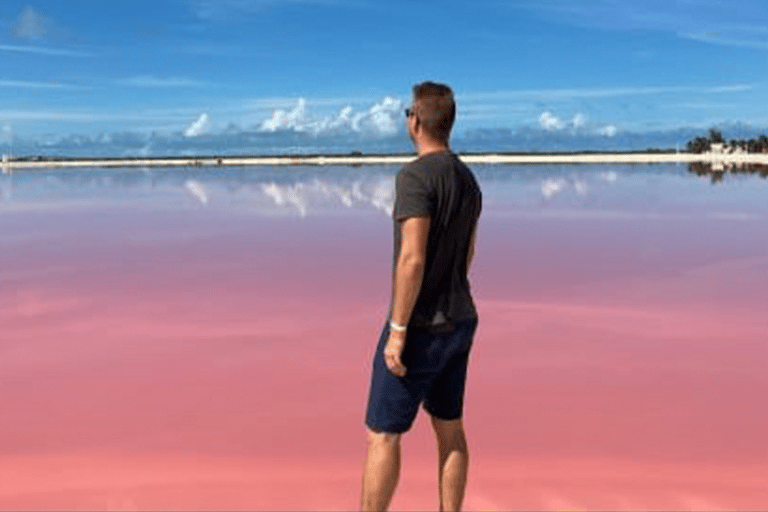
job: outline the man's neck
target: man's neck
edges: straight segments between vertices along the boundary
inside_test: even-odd
[[[424,156],[429,154],[434,153],[449,151],[448,144],[434,141],[425,141],[418,144],[417,149],[418,156]]]

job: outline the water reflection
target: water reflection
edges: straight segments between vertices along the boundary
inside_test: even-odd
[[[73,204],[110,205],[141,203],[150,208],[167,208],[180,209],[203,206],[250,209],[258,213],[297,213],[302,216],[323,211],[345,209],[369,209],[391,213],[396,168],[372,167],[362,171],[346,167],[310,168],[258,168],[214,169],[210,168],[93,170],[85,169],[70,171],[51,170],[38,172],[9,173],[0,177],[0,210],[58,208]]]
[[[394,168],[125,169],[28,172],[0,175],[0,387],[4,391],[0,430],[0,509],[106,509],[221,508],[352,509],[349,493],[359,479],[361,419],[372,351],[389,300],[392,224],[384,209],[392,199]],[[764,300],[768,265],[764,232],[768,180],[749,175],[713,186],[681,165],[475,166],[485,198],[472,282],[483,328],[473,352],[466,404],[476,471],[466,497],[470,509],[754,509],[768,501],[768,489],[755,474],[766,474],[763,437],[754,426],[768,423],[768,411],[755,405],[767,392]],[[407,451],[416,464],[403,477],[395,509],[433,509],[434,439],[423,414],[409,436]],[[324,493],[296,493],[296,481]],[[347,216],[312,215],[334,211],[351,212]]]
[[[132,206],[153,210],[202,208],[242,210],[261,215],[290,215],[302,217],[320,214],[344,212],[385,216],[391,214],[394,197],[394,177],[400,166],[324,167],[291,167],[193,168],[149,168],[49,170],[13,172],[0,175],[0,211]],[[484,193],[484,214],[515,213],[550,215],[563,209],[615,214],[668,212],[685,204],[687,213],[709,213],[721,207],[732,213],[734,208],[766,211],[762,200],[768,174],[768,167],[751,165],[722,168],[708,164],[695,163],[687,166],[673,164],[651,165],[479,165],[473,167]],[[705,194],[700,181],[692,176],[711,176],[712,183],[721,183],[725,174],[739,174],[754,180],[749,187],[719,186],[716,195]]]
[[[688,171],[691,173],[701,177],[709,176],[713,184],[722,182],[726,174],[737,175],[756,175],[763,179],[768,179],[768,165],[762,164],[731,162],[692,162],[688,164]]]

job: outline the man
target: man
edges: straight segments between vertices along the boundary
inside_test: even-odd
[[[361,506],[363,510],[384,510],[388,508],[399,479],[400,463],[400,435],[411,427],[422,401],[431,418],[438,444],[438,490],[441,510],[460,510],[466,485],[468,466],[468,450],[462,422],[462,408],[468,357],[478,319],[470,291],[467,274],[474,252],[476,226],[481,211],[481,193],[474,175],[449,149],[448,142],[455,115],[455,105],[451,89],[447,85],[425,82],[414,86],[413,106],[406,111],[409,134],[418,151],[418,158],[399,171],[396,180],[396,196],[393,214],[394,232],[393,289],[388,321],[382,332],[373,361],[372,379],[366,415],[367,435],[366,465],[363,476]]]

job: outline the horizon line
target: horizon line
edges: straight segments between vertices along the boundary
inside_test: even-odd
[[[55,158],[37,157],[33,159],[12,159],[8,154],[2,157],[2,169],[4,174],[14,170],[30,170],[56,168],[170,167],[215,167],[238,166],[329,166],[396,165],[405,164],[417,158],[416,153],[388,154],[353,154],[328,155],[232,156],[176,156],[68,158]],[[685,163],[698,162],[720,164],[757,164],[768,165],[768,153],[748,153],[726,154],[709,152],[701,153],[677,152],[673,150],[638,152],[594,152],[590,151],[545,153],[508,153],[494,152],[472,153],[456,153],[464,162],[472,164],[532,164],[553,163],[576,164],[612,163]]]

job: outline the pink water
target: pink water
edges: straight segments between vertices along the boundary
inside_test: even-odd
[[[208,205],[178,200],[170,208],[111,195],[104,201],[35,200],[35,193],[0,203],[0,487],[0,509],[353,509],[358,507],[364,450],[364,414],[372,357],[389,297],[391,223],[382,211],[365,210],[302,215],[270,215],[231,203],[218,207],[213,185]],[[464,509],[699,509],[758,509],[768,507],[768,449],[766,442],[768,379],[768,321],[763,310],[768,293],[768,239],[760,192],[768,191],[764,180],[744,180],[714,188],[688,177],[687,196],[659,187],[654,205],[643,204],[650,194],[640,190],[632,208],[605,206],[635,188],[601,190],[593,203],[578,196],[529,200],[542,180],[524,182],[494,196],[492,180],[480,183],[488,190],[472,277],[480,319],[469,371],[464,414],[472,461]],[[403,470],[392,510],[436,509],[436,447],[424,412],[403,440]],[[640,176],[650,186],[662,178]]]

